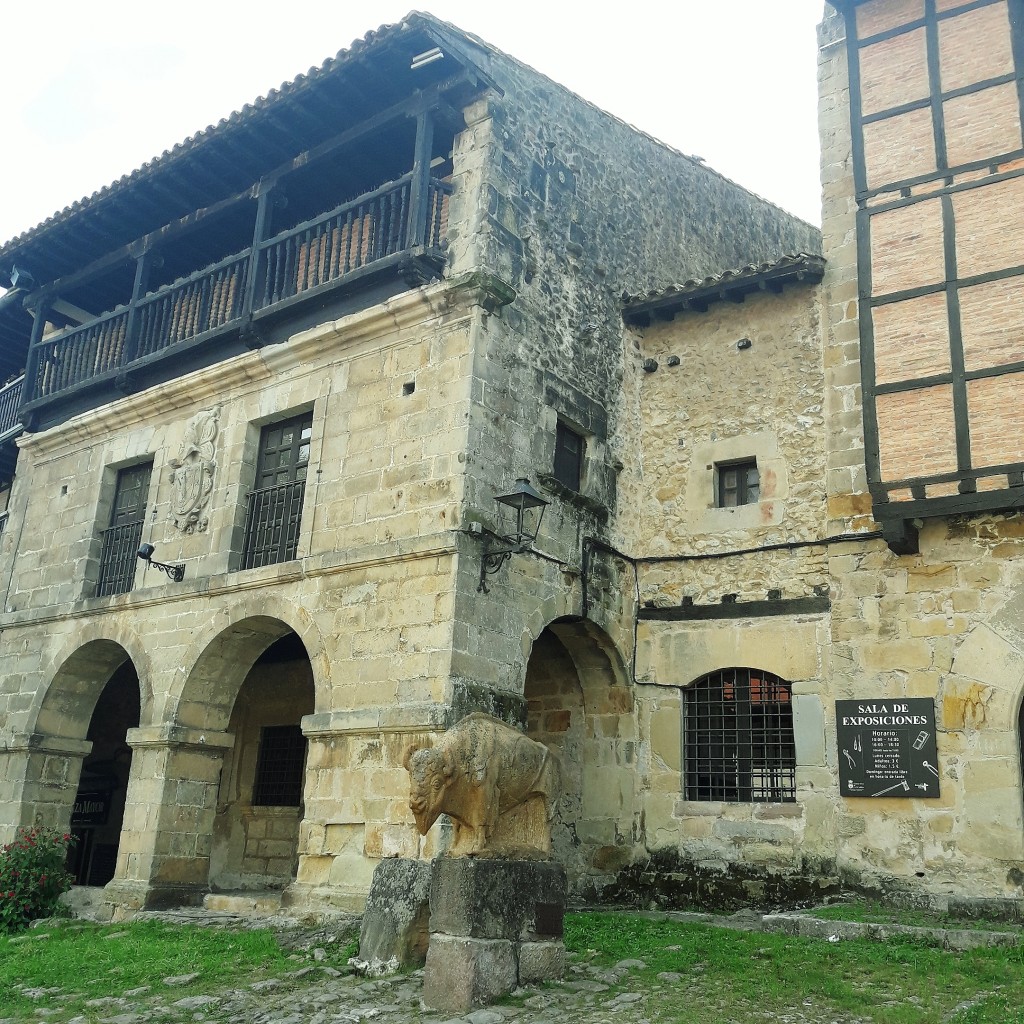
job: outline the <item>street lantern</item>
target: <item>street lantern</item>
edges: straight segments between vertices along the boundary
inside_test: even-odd
[[[516,522],[514,534],[498,538],[505,546],[494,550],[484,549],[478,590],[487,593],[486,576],[496,574],[512,554],[530,550],[539,533],[545,509],[549,502],[532,486],[527,478],[519,478],[508,494],[495,496],[496,503],[515,510]]]

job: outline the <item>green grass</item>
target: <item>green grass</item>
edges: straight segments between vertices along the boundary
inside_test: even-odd
[[[647,967],[607,979],[610,989],[593,997],[599,1005],[623,991],[644,993],[635,1011],[655,1024],[756,1024],[787,1017],[802,1024],[1024,1024],[1024,949],[990,948],[956,954],[920,941],[825,941],[727,929],[622,913],[574,913],[567,915],[565,941],[574,963],[605,971],[621,960],[640,959]],[[39,1020],[38,1008],[59,1010],[45,1019],[62,1023],[81,1013],[91,1020],[122,1012],[114,1007],[86,1008],[85,1000],[122,995],[131,988],[151,987],[137,999],[141,1011],[160,996],[166,1004],[185,996],[232,989],[268,978],[280,978],[288,988],[317,986],[318,975],[293,980],[287,976],[311,961],[280,947],[271,932],[205,929],[154,922],[103,926],[55,923],[11,939],[0,939],[0,1016],[27,1022]],[[330,946],[331,966],[341,967],[355,950],[352,941]],[[168,989],[161,979],[196,972],[199,978],[187,985]],[[38,1002],[25,993],[24,989],[60,989]],[[674,972],[679,980],[658,979],[661,972]]]
[[[909,909],[895,908],[876,900],[857,899],[815,908],[807,912],[821,919],[874,923],[892,923],[918,927],[1021,932],[1020,926],[1011,922],[980,918],[962,918],[924,909]]]
[[[877,1024],[1024,1024],[1024,951],[1018,948],[983,949],[957,954],[920,942],[899,940],[882,943],[865,940],[830,942],[761,933],[749,933],[622,914],[572,914],[566,918],[566,946],[585,963],[608,966],[630,957],[646,962],[646,970],[624,982],[635,992],[639,986],[649,990],[644,1014],[654,1021],[688,1024],[765,1020],[765,1011],[781,1014],[798,1010],[801,1019],[831,1021],[871,1020]],[[682,974],[681,982],[658,982],[659,971]],[[956,1007],[975,1000],[976,1004],[953,1016]]]
[[[84,1011],[85,1000],[108,996],[119,996],[132,989],[149,985],[152,992],[175,993],[175,998],[207,992],[244,977],[247,983],[280,974],[297,967],[267,931],[227,931],[170,925],[159,922],[141,922],[132,924],[102,926],[55,924],[0,940],[0,1017],[14,1015],[36,1018],[34,1012],[37,1007],[59,1005],[62,1012],[46,1019],[61,1021]],[[43,1003],[24,995],[23,988],[58,988],[62,991]],[[173,989],[163,985],[162,978],[196,973],[200,976],[192,983]]]

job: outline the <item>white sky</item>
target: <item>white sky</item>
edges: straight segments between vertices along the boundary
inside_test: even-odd
[[[0,28],[0,241],[6,241],[280,84],[337,52],[370,29],[402,19],[413,0],[149,0],[15,0],[5,9]],[[816,28],[824,0],[638,0],[614,6],[553,0],[419,0],[431,13],[478,35],[611,112],[682,151],[703,157],[713,168],[813,223],[820,223],[816,105]]]

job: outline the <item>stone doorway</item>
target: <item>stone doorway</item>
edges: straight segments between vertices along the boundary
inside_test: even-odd
[[[299,637],[290,631],[272,643],[254,662],[240,687],[230,715],[228,731],[234,738],[234,746],[225,759],[218,793],[210,868],[210,887],[215,891],[283,889],[294,880],[297,866],[300,824],[302,819],[306,753],[306,740],[301,731],[300,720],[314,711],[314,682],[310,659]]]
[[[560,757],[563,773],[563,794],[552,826],[553,853],[567,870],[571,890],[583,895],[630,862],[638,829],[636,787],[636,721],[631,690],[619,656],[610,639],[592,624],[567,620],[553,622],[536,638],[527,667],[524,694],[527,703],[528,735],[550,746]]]

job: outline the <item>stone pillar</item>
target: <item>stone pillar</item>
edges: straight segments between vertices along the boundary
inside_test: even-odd
[[[233,747],[233,734],[166,725],[127,730],[127,743],[134,749],[115,879],[106,886],[109,900],[130,909],[153,908],[198,904],[208,889],[210,857],[220,776],[225,753]]]
[[[82,763],[93,746],[90,740],[30,735],[14,735],[0,754],[0,842],[10,841],[19,825],[43,824],[63,829],[68,828],[81,773]]]
[[[410,744],[429,745],[444,728],[446,708],[437,703],[317,713],[302,718],[302,729],[308,740],[304,797],[305,817],[300,826],[297,880],[286,893],[286,904],[313,907],[324,902],[347,911],[362,912],[370,889],[375,867],[381,860],[395,857],[413,859],[433,853],[436,835],[420,842],[409,809],[409,777],[402,760]]]

